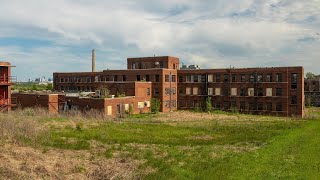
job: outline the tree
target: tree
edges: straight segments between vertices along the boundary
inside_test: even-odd
[[[103,86],[103,85],[98,88],[98,89],[100,92],[100,97],[105,98],[106,98],[110,95],[110,91],[107,86]]]
[[[313,79],[317,76],[311,72],[307,72],[306,75],[306,79]]]
[[[151,100],[151,105],[150,103],[151,108],[151,112],[154,113],[158,113],[160,111],[160,107],[161,103],[159,99],[153,98]]]
[[[206,111],[209,112],[212,110],[212,103],[211,98],[209,95],[206,99]]]

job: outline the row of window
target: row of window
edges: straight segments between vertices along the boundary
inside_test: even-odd
[[[82,83],[101,82],[109,81],[113,82],[122,81],[127,81],[127,76],[125,75],[107,75],[103,76],[99,76],[83,77],[61,77],[60,80],[61,83]],[[150,82],[150,75],[136,75],[136,81],[145,81]],[[176,75],[169,75],[165,75],[165,82],[170,82],[170,78],[171,80],[171,82],[176,82]],[[161,75],[157,74],[155,75],[154,76],[154,81],[156,82],[160,82],[160,76]],[[169,77],[171,76],[171,78]]]
[[[223,102],[213,102],[213,108],[215,109],[230,110],[235,109],[241,111],[283,111],[283,103],[279,102],[276,103],[270,102],[263,103],[261,102],[256,103],[252,102],[247,103],[243,101],[241,101],[237,104],[236,102],[230,102],[227,101]],[[184,100],[179,100],[178,103],[179,108],[193,108],[197,106],[202,108],[202,104],[200,103],[196,100],[192,101],[190,100],[182,101]]]
[[[236,74],[218,74],[198,75],[187,75],[185,81],[183,76],[181,74],[179,77],[179,82],[283,82],[283,74],[281,73],[276,73],[274,77],[272,74],[249,74],[251,75],[243,74],[238,75]],[[291,79],[292,89],[296,89],[297,83],[297,73],[292,73],[291,75]]]
[[[207,90],[207,94],[201,94],[203,95],[228,96],[270,96],[268,97],[274,96],[273,92],[273,88],[265,88],[265,90],[262,88],[239,88],[241,89],[235,88],[230,88],[232,89],[227,88],[223,89],[223,93],[221,90],[221,88],[208,88]],[[188,87],[187,87],[185,91],[185,94],[188,95],[200,95],[199,92],[199,88],[197,87],[192,87],[194,88]],[[275,91],[275,96],[283,96],[284,92],[283,93],[283,88],[276,88]],[[182,94],[183,94],[183,89],[181,88],[179,88],[179,93]]]
[[[60,91],[71,92],[95,92],[96,88],[95,87],[87,86],[60,86]],[[151,90],[150,88],[146,88],[146,93],[147,95],[151,95]]]

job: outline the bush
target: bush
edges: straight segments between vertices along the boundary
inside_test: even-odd
[[[196,112],[201,112],[201,109],[198,102],[197,104],[196,102],[194,110]]]
[[[151,111],[152,113],[156,113],[160,112],[160,107],[161,103],[159,99],[153,98],[151,100],[151,105],[150,103],[151,107]]]
[[[211,97],[207,97],[206,100],[206,112],[211,112],[212,110],[212,104]]]

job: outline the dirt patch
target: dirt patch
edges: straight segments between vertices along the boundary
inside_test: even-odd
[[[136,171],[141,162],[127,158],[116,157],[107,159],[107,158],[97,156],[93,153],[88,151],[76,151],[52,149],[47,150],[45,153],[40,150],[29,147],[22,147],[17,145],[6,143],[0,148],[0,177],[7,179],[40,179],[44,178],[53,179],[124,179],[133,179],[136,175]]]

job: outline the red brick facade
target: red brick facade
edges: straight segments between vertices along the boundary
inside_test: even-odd
[[[132,86],[126,82],[152,82],[151,95],[152,98],[158,98],[161,102],[161,112],[167,112],[178,109],[191,109],[197,106],[204,107],[206,98],[210,96],[215,109],[229,110],[236,109],[244,113],[263,114],[304,117],[304,71],[303,67],[286,67],[264,68],[228,69],[189,69],[179,70],[179,58],[165,56],[163,57],[128,58],[127,70],[106,70],[102,72],[55,73],[54,74],[54,87],[56,91],[76,92],[97,90],[101,85],[112,84],[116,89],[109,86],[113,93],[124,91],[129,95],[133,95]],[[121,87],[124,82],[128,86]]]
[[[11,64],[7,62],[0,62],[0,112],[9,111],[11,110],[12,105],[11,90],[11,86],[15,78],[11,76]]]

